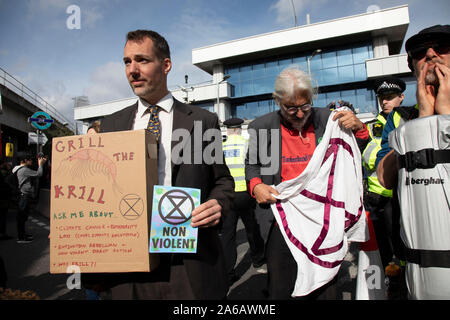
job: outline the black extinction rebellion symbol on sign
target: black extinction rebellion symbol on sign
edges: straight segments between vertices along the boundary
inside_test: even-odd
[[[187,221],[191,218],[191,214],[194,209],[194,202],[191,196],[186,192],[182,190],[176,189],[168,192],[163,195],[159,201],[158,211],[160,216],[163,220],[169,224],[176,225],[181,224]]]
[[[135,194],[128,194],[122,198],[119,204],[119,209],[123,217],[129,220],[135,220],[139,218],[142,214],[144,209],[144,205],[143,201],[141,197]]]

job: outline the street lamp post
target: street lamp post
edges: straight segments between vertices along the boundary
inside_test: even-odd
[[[190,92],[194,91],[194,87],[191,86],[190,88],[186,88],[180,85],[178,85],[178,86],[182,92],[183,92],[187,95],[184,97],[183,98],[188,105],[190,103],[189,98],[189,92]]]
[[[295,8],[293,0],[291,0],[291,4],[292,4],[294,19],[295,25],[296,28],[298,26],[296,12],[295,13]]]
[[[217,99],[215,111],[219,118],[219,120],[222,120],[220,116],[220,91],[219,93],[220,84],[225,81],[231,77],[230,75],[225,75],[221,81],[217,82]]]
[[[311,71],[310,62],[315,55],[323,51],[321,50],[323,49],[316,49],[309,58],[308,56],[307,59],[307,64],[308,70],[308,74],[311,75]]]

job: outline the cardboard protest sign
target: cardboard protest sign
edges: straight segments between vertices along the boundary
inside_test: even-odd
[[[157,182],[157,150],[154,136],[143,130],[54,138],[52,144],[52,177],[50,201],[50,273],[65,273],[69,266],[78,266],[82,272],[145,272],[154,269],[158,262],[157,255],[149,255],[149,217],[148,212],[151,205],[153,187]]]
[[[191,227],[191,214],[195,207],[200,206],[200,189],[175,187],[161,186],[154,186],[153,196],[152,215],[150,243],[150,252],[192,253],[196,253],[197,245],[197,233],[198,229]]]

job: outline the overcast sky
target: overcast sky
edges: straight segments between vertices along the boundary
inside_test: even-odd
[[[92,104],[133,96],[125,77],[122,59],[126,32],[137,29],[152,29],[163,35],[167,40],[171,48],[173,67],[168,80],[170,86],[184,83],[184,75],[189,74],[189,84],[212,80],[210,75],[192,65],[192,49],[204,46],[295,26],[291,0],[87,0],[0,0],[0,67],[21,81],[72,120],[73,116],[73,96],[87,95]],[[371,6],[377,6],[382,9],[409,4],[410,23],[406,39],[427,26],[450,23],[450,0],[293,0],[299,26],[305,24],[308,12],[312,23],[364,13]],[[74,20],[70,20],[73,11],[66,12],[71,4],[80,7],[80,29],[68,29],[67,20],[73,24]]]

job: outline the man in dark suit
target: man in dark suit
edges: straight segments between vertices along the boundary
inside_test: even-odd
[[[197,107],[184,104],[174,99],[167,88],[167,76],[172,66],[169,47],[165,39],[156,32],[145,30],[137,30],[128,33],[123,58],[127,78],[134,92],[140,98],[135,104],[104,118],[101,125],[101,132],[147,129],[156,135],[158,142],[158,183],[162,185],[197,188],[201,190],[201,205],[192,212],[192,227],[199,227],[197,254],[160,254],[160,264],[155,271],[148,273],[104,274],[96,284],[111,289],[112,299],[220,299],[226,297],[228,288],[223,253],[218,234],[217,228],[223,213],[229,209],[234,193],[234,182],[223,159],[221,135],[216,115]],[[208,129],[218,130],[218,138],[212,142],[217,153],[213,157],[220,160],[210,164],[208,160],[198,156],[200,142],[202,154],[209,141],[195,141],[188,136],[186,141],[172,141],[183,135],[178,133],[201,133],[201,138]],[[173,148],[180,145],[184,146],[179,153],[173,152]],[[190,157],[185,154],[190,152]]]

